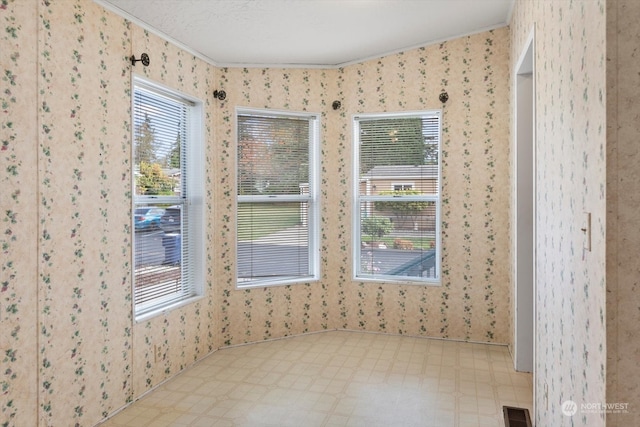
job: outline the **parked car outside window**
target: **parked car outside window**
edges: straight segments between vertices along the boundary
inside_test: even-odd
[[[160,218],[159,227],[166,233],[181,233],[181,206],[172,206],[165,209],[164,215]]]
[[[165,210],[160,208],[150,207],[143,207],[141,208],[136,208],[134,214],[134,226],[136,231],[159,229],[161,218],[165,213]]]

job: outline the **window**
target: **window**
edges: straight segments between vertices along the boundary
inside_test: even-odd
[[[134,249],[134,283],[133,294],[135,315],[138,320],[191,300],[201,294],[203,277],[203,180],[201,128],[201,104],[194,100],[135,77],[133,94],[133,205]]]
[[[319,276],[319,255],[317,247],[318,235],[317,164],[318,160],[319,118],[317,114],[281,112],[261,110],[237,109],[237,273],[238,287],[264,286],[317,280]]]
[[[354,118],[354,207],[354,275],[356,279],[395,281],[422,283],[438,283],[440,274],[440,139],[441,127],[439,111],[360,115]]]

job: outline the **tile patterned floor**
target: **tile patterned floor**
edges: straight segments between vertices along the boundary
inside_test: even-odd
[[[514,372],[507,347],[490,345],[345,331],[329,331],[219,350],[139,400],[104,423],[102,427],[142,427],[146,426],[207,427],[219,426],[276,427],[352,426],[373,427],[405,426],[436,427],[500,427],[504,426],[502,405],[532,408],[532,380],[530,374]]]

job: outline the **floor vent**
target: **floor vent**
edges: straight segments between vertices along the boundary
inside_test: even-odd
[[[528,409],[524,408],[511,407],[507,406],[503,406],[504,419],[505,423],[505,427],[532,427]]]

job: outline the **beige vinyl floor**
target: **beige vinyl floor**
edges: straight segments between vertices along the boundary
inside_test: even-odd
[[[283,427],[347,426],[492,427],[504,426],[502,405],[532,408],[532,379],[530,374],[514,372],[509,352],[506,346],[470,343],[392,335],[345,331],[328,331],[277,340],[222,349],[217,351],[162,385],[103,423],[102,427],[186,426],[193,427],[234,426],[260,427],[264,426]]]

